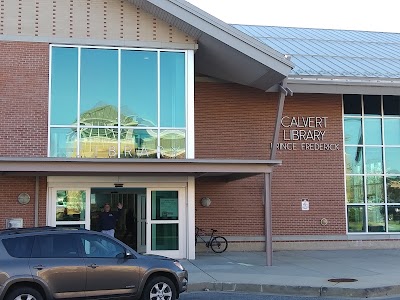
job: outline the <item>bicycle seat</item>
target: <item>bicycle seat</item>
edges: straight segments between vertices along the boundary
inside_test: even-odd
[[[211,228],[212,232],[217,232],[217,230],[213,229],[212,230]]]

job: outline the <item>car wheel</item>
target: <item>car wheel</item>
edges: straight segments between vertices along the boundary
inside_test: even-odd
[[[145,300],[176,300],[176,289],[174,285],[171,280],[165,277],[161,276],[157,276],[157,277],[152,278],[146,285],[143,292],[143,296],[142,299]]]
[[[28,287],[19,287],[9,292],[5,298],[5,300],[43,300],[43,298],[41,294],[36,290],[32,288]]]

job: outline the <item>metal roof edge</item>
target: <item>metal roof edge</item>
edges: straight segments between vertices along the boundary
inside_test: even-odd
[[[279,52],[250,36],[217,18],[200,9],[194,5],[184,0],[147,0],[147,1],[179,19],[189,24],[202,32],[210,35],[218,40],[223,42],[231,47],[248,56],[246,49],[239,49],[238,46],[229,41],[229,37],[259,51],[263,55],[267,55],[282,64],[285,70],[277,71],[286,76],[295,65],[289,60],[285,58],[284,54]],[[258,58],[252,57],[252,58],[266,65],[265,57],[263,56]],[[210,26],[219,31],[211,34],[210,30]],[[192,19],[194,16],[198,21]],[[133,1],[137,5],[141,5]]]
[[[310,93],[333,94],[362,94],[385,95],[400,95],[400,78],[378,78],[356,77],[347,78],[345,77],[310,77],[312,76],[298,78],[291,76],[288,79],[288,87],[295,93]],[[274,92],[278,91],[278,86],[276,85],[267,91],[269,92]]]

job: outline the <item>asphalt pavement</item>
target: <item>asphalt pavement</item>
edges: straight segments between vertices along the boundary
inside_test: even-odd
[[[394,249],[386,250],[332,250],[310,251],[273,251],[273,266],[266,266],[266,252],[228,252],[217,254],[212,252],[202,253],[196,253],[196,260],[181,260],[182,265],[189,271],[189,282],[188,291],[211,291],[248,292],[287,295],[299,295],[315,297],[346,297],[367,298],[400,295],[400,250]]]

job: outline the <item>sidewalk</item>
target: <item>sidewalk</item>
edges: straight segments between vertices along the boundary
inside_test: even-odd
[[[205,290],[220,291],[259,292],[274,294],[315,296],[330,296],[366,298],[396,295],[400,295],[400,250],[326,250],[322,251],[277,251],[273,253],[273,266],[266,267],[266,256],[264,252],[229,252],[218,254],[212,252],[204,253],[196,253],[196,260],[181,260],[182,265],[189,271],[189,291],[201,291]],[[341,279],[339,283],[327,281],[330,279]],[[353,282],[343,282],[343,281],[357,280]]]

